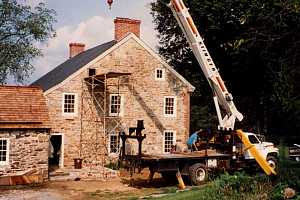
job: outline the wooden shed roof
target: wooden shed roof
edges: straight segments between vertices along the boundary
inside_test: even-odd
[[[0,128],[49,128],[49,119],[47,106],[45,98],[42,90],[38,87],[16,86],[0,86]]]

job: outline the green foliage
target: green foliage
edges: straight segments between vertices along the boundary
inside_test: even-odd
[[[281,200],[285,199],[283,197],[283,190],[287,187],[288,187],[287,185],[279,183],[279,184],[276,185],[273,190],[271,194],[271,199],[274,200]]]
[[[300,98],[299,94],[300,88],[299,76],[300,70],[300,10],[300,1],[294,0],[249,0],[228,0],[220,1],[198,0],[185,1],[193,18],[216,65],[220,69],[220,73],[226,82],[227,87],[233,94],[237,108],[244,114],[245,118],[239,127],[254,127],[259,132],[266,132],[279,135],[293,134],[300,131]],[[215,120],[206,112],[215,113],[212,103],[212,94],[199,66],[170,10],[166,5],[170,0],[158,0],[152,4],[152,13],[160,42],[159,53],[198,89],[191,99],[193,112],[198,114],[192,114],[192,127],[208,122],[217,125]],[[199,109],[200,105],[204,109]]]
[[[279,178],[279,182],[277,187],[286,186],[290,187],[296,190],[296,191],[300,191],[300,167],[299,162],[293,161],[288,158],[288,148],[282,145],[281,146],[280,150],[279,165],[279,170],[278,174]]]
[[[54,17],[55,15],[55,11],[51,9],[47,9],[43,3],[41,3],[34,8],[20,4],[17,0],[0,0],[0,84],[4,84],[9,76],[14,77],[15,81],[22,82],[30,75],[33,69],[31,63],[34,58],[42,55],[41,51],[37,46],[37,42],[44,42],[49,38],[54,36],[54,30],[52,24],[56,21]]]
[[[212,182],[202,187],[198,187],[188,191],[174,194],[170,194],[164,197],[158,198],[156,199],[169,200],[185,199],[194,200],[216,200],[214,199],[223,200],[234,200],[234,199],[238,200],[243,199],[243,200],[264,199],[269,199],[271,190],[272,188],[269,181],[267,177],[263,176],[250,177],[243,173],[237,173],[234,175],[224,174],[219,178]]]

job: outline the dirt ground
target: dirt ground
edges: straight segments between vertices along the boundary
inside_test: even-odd
[[[97,200],[112,199],[131,199],[144,196],[163,193],[175,188],[177,186],[166,183],[157,173],[154,177],[153,181],[150,184],[147,179],[149,174],[146,170],[141,173],[143,174],[135,175],[131,178],[126,171],[121,171],[121,177],[112,180],[104,181],[86,181],[48,182],[38,186],[28,186],[6,187],[0,187],[0,200],[78,200],[93,199]]]

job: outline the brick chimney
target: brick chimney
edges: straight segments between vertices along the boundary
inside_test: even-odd
[[[140,26],[141,22],[142,21],[133,19],[117,17],[114,21],[115,27],[115,40],[118,41],[119,41],[126,36],[126,35],[130,33],[134,33],[137,37],[140,37]]]
[[[79,54],[85,50],[85,44],[81,43],[70,43],[69,46],[69,58],[71,58]]]

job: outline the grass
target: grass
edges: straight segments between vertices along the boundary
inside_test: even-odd
[[[114,199],[123,200],[135,200],[140,198],[141,197],[147,196],[155,194],[169,193],[176,192],[176,187],[165,187],[161,188],[147,188],[139,189],[132,191],[117,192],[105,191],[101,191],[89,192],[85,193],[85,199],[96,200],[105,200],[109,199],[114,200]]]
[[[223,200],[265,200],[269,199],[272,188],[269,181],[267,177],[263,176],[259,176],[253,177],[248,176],[243,173],[239,173],[235,175],[229,175],[227,174],[221,175],[221,177],[210,183],[202,187],[193,187],[190,191],[186,191],[178,193],[174,193],[158,198],[149,198],[147,199],[166,200],[179,200],[183,199],[194,200],[216,200],[214,199]]]

